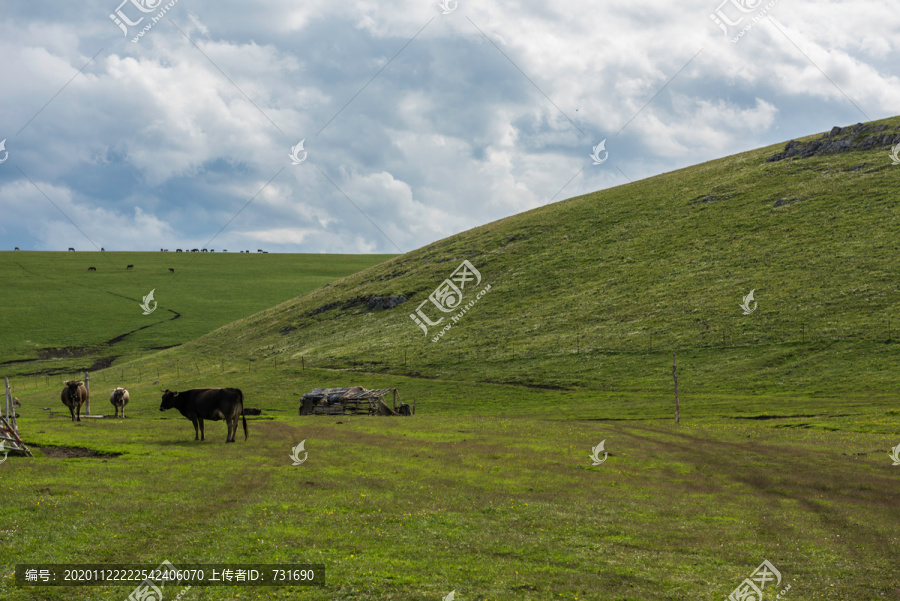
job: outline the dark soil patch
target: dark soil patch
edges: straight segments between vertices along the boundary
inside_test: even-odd
[[[86,448],[80,447],[55,446],[41,447],[30,445],[31,449],[39,451],[45,456],[51,458],[71,458],[94,457],[104,458],[111,457],[118,457],[122,453],[106,453]]]
[[[101,357],[96,360],[86,371],[96,371],[110,367],[116,358],[122,355],[112,355],[114,356]]]
[[[48,348],[38,349],[37,353],[40,360],[44,360],[62,358],[71,358],[84,356],[90,352],[90,348],[72,347],[59,347],[55,348]]]

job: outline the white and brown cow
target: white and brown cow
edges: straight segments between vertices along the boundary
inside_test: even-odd
[[[125,407],[129,401],[129,393],[125,388],[117,387],[111,392],[110,401],[114,407],[116,412],[115,417],[119,417],[119,409],[121,408],[123,419],[125,416]]]

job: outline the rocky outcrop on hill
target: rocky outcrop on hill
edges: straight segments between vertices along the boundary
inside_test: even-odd
[[[408,300],[404,295],[393,295],[391,296],[379,296],[357,297],[343,302],[339,301],[326,304],[321,306],[306,315],[313,316],[337,308],[343,311],[361,306],[367,307],[362,312],[370,311],[391,309]]]
[[[875,126],[868,124],[859,123],[852,126],[842,127],[834,127],[830,132],[824,133],[820,139],[807,142],[791,141],[786,144],[784,151],[767,158],[767,162],[773,162],[788,159],[803,158],[852,151],[860,151],[890,147],[896,144],[900,144],[900,126],[895,126],[892,130],[889,125],[883,124]]]

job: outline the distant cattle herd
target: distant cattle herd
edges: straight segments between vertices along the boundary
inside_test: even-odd
[[[200,249],[196,248],[188,251],[184,251],[179,248],[174,252],[215,252],[215,249],[208,249],[204,248]],[[269,252],[258,248],[257,253],[269,254],[267,253]],[[75,248],[69,246],[68,251],[71,252],[75,252]],[[160,248],[160,252],[169,252],[169,249]],[[249,253],[252,251],[246,250],[242,250],[238,253]],[[13,249],[18,252],[21,249],[17,246]],[[105,252],[105,248],[100,247],[100,252]],[[228,252],[228,249],[223,249],[222,252]]]

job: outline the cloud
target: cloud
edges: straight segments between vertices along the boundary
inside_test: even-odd
[[[0,18],[0,79],[12,84],[0,88],[0,139],[6,138],[11,159],[0,166],[0,202],[16,217],[4,226],[14,246],[44,248],[69,247],[80,235],[20,174],[22,169],[92,237],[135,248],[198,247],[211,240],[220,247],[266,244],[281,252],[392,252],[409,250],[484,223],[568,197],[839,125],[893,115],[900,101],[900,82],[895,74],[900,16],[890,5],[864,0],[808,4],[779,1],[735,44],[708,17],[720,4],[715,1],[569,2],[564,5],[527,0],[474,3],[461,0],[452,15],[442,15],[436,1],[384,3],[269,0],[225,6],[208,0],[178,3],[135,44],[107,17],[118,3],[90,0],[84,5],[61,5],[53,12],[14,2]],[[611,160],[595,167],[586,155],[605,138]],[[287,153],[302,138],[310,157],[303,165],[291,165]],[[140,17],[130,2],[122,9]]]

